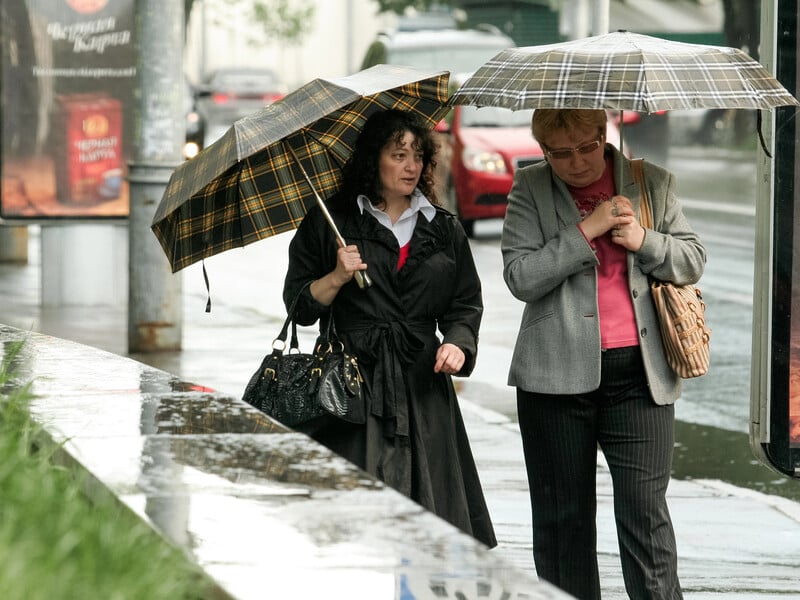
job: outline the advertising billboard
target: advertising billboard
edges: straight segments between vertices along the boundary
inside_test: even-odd
[[[2,169],[2,194],[0,198],[0,220],[42,221],[52,219],[126,218],[129,212],[127,165],[133,154],[133,107],[136,79],[135,0],[0,0],[2,11]]]
[[[776,108],[768,128],[774,137],[775,159],[761,157],[757,177],[761,190],[756,218],[756,270],[754,282],[753,347],[751,378],[751,446],[759,459],[779,472],[794,478],[800,478],[800,194],[800,130],[795,107]],[[796,97],[800,97],[800,65],[796,59],[800,46],[800,23],[796,0],[779,0],[774,4],[764,5],[766,17],[762,19],[762,45],[778,79]],[[763,24],[773,24],[766,31]]]
[[[792,277],[791,298],[791,322],[789,386],[789,440],[791,448],[800,448],[800,277]],[[800,265],[800,227],[794,227],[792,258],[792,265]],[[795,195],[793,211],[795,223],[800,215],[800,202]],[[794,189],[800,189],[800,176],[796,172]]]
[[[776,167],[776,180],[773,263],[775,267],[775,279],[773,288],[772,317],[775,353],[774,357],[772,394],[788,398],[784,405],[776,405],[773,398],[772,410],[788,411],[788,419],[773,419],[772,427],[784,427],[789,449],[786,453],[786,469],[791,469],[795,476],[800,476],[800,269],[800,197],[796,192],[800,187],[800,130],[797,125],[795,110],[787,110],[778,114],[776,121],[776,137],[778,148],[785,151],[785,155],[794,159]],[[800,67],[794,57],[800,46],[800,21],[795,10],[792,30],[794,34],[784,56],[783,64],[791,91],[796,97],[800,97]]]

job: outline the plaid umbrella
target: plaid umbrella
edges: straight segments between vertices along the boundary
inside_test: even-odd
[[[449,72],[434,72],[399,66],[378,65],[349,76],[336,79],[315,79],[255,114],[239,120],[216,142],[179,166],[172,175],[154,217],[151,227],[169,260],[173,273],[204,258],[297,228],[310,206],[317,202],[325,209],[323,199],[338,190],[341,182],[341,168],[352,153],[355,141],[368,117],[375,112],[393,107],[418,114],[432,128],[451,109],[447,103]],[[328,213],[324,211],[340,242],[344,244]]]
[[[599,108],[648,112],[664,110],[711,108],[770,109],[779,106],[800,104],[762,65],[740,50],[734,48],[676,42],[624,31],[616,32],[557,44],[505,49],[482,66],[453,94],[452,103],[504,107],[514,110],[526,108]]]

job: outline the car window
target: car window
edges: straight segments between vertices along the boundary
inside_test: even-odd
[[[426,69],[445,69],[453,73],[470,72],[475,70],[481,65],[506,47],[440,47],[428,47],[398,48],[390,50],[387,62],[394,64],[401,64]]]
[[[529,109],[514,111],[507,109],[496,107],[486,107],[462,106],[461,111],[461,127],[530,127],[533,110]]]
[[[252,72],[231,72],[217,73],[211,80],[211,85],[221,88],[229,88],[234,89],[246,87],[251,87],[255,85],[266,86],[272,86],[277,84],[276,78],[273,73],[264,71],[254,71]]]

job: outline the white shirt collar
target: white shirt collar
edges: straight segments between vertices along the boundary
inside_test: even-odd
[[[423,193],[416,187],[411,196],[410,206],[403,214],[398,221],[404,219],[410,214],[421,212],[429,222],[433,220],[436,212],[435,208]],[[384,214],[381,210],[373,206],[369,199],[362,194],[357,197],[357,204],[362,215],[365,209],[373,215]]]

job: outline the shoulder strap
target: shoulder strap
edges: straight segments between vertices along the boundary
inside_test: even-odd
[[[631,164],[634,180],[639,184],[640,192],[640,214],[639,219],[642,226],[648,229],[653,229],[653,220],[643,169],[643,159],[639,158],[631,160]]]

